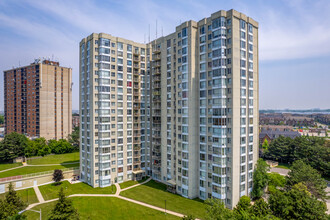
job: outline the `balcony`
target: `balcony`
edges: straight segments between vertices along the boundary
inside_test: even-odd
[[[135,62],[139,62],[139,60],[140,62],[139,57],[134,56],[133,61]]]
[[[154,54],[157,54],[161,52],[161,48],[159,47],[155,47],[157,48],[153,48],[152,51]]]
[[[152,59],[156,61],[161,59],[161,55],[159,54],[155,54],[151,57],[154,58]]]
[[[155,68],[153,72],[155,74],[161,74],[161,72],[160,67],[156,68]]]
[[[160,82],[161,81],[161,77],[159,76],[153,76],[154,83],[155,82]]]
[[[161,66],[161,62],[159,61],[155,62],[154,61],[153,65],[156,69],[157,68]]]
[[[139,53],[140,55],[139,50],[134,50],[133,53],[135,55],[139,55]]]

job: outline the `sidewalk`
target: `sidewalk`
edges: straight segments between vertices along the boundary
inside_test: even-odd
[[[141,185],[146,183],[152,179],[150,178],[145,181],[129,187],[122,190],[120,189],[120,185],[117,183],[115,183],[116,189],[116,194],[75,194],[67,196],[69,197],[113,197],[121,199],[130,202],[150,208],[156,210],[170,214],[181,218],[185,216],[183,214],[168,210],[158,207],[142,202],[124,197],[119,195],[121,191],[124,191]],[[24,211],[26,211],[38,205],[56,201],[58,200],[58,198],[45,201],[37,185],[33,187],[36,193],[39,203],[30,204]]]

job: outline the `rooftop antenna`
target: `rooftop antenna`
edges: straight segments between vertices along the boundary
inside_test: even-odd
[[[162,34],[162,38],[163,36],[163,25],[161,28]]]
[[[157,19],[156,21],[156,40],[157,38]]]
[[[149,32],[148,41],[150,44],[150,23],[149,26]]]
[[[21,65],[19,60],[19,62],[19,68]]]
[[[144,34],[144,44],[146,44],[146,34]]]

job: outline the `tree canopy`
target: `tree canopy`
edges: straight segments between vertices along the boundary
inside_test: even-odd
[[[29,157],[34,156],[44,156],[52,153],[57,154],[70,153],[79,150],[79,147],[71,145],[68,141],[64,139],[56,140],[50,140],[48,141],[44,138],[37,138],[33,140],[29,140],[25,135],[13,132],[12,133],[5,135],[4,139],[0,143],[0,161],[6,162],[10,162],[14,159],[21,156]]]
[[[61,188],[59,192],[59,199],[54,208],[50,214],[48,219],[51,220],[68,220],[79,219],[79,216],[76,209],[74,207],[72,203],[72,200],[69,199],[65,196],[63,188]]]
[[[0,219],[10,219],[15,216],[18,218],[16,219],[23,219],[22,216],[18,215],[18,212],[22,210],[26,207],[26,205],[17,194],[11,182],[9,185],[9,189],[5,196],[4,200],[0,200]]]
[[[281,136],[278,138],[273,140],[269,145],[268,149],[263,156],[264,158],[292,164],[295,160],[303,160],[307,164],[311,166],[316,169],[324,176],[330,177],[330,141],[326,141],[324,138],[303,136],[297,137],[293,139],[286,137]]]
[[[287,178],[287,182],[289,187],[292,187],[299,183],[303,183],[307,188],[308,191],[314,196],[319,199],[325,200],[326,198],[326,194],[325,190],[327,186],[326,182],[321,176],[318,172],[309,165],[300,160],[294,162],[291,168],[291,170],[288,174]]]
[[[257,162],[256,167],[253,174],[253,180],[252,197],[255,198],[259,198],[262,196],[267,185],[269,180],[268,177],[267,173],[269,170],[269,166],[263,159],[259,159]]]
[[[24,151],[28,144],[28,139],[25,135],[14,132],[11,133],[5,136],[4,138],[0,143],[0,161],[11,161],[16,158],[22,156],[24,156]]]

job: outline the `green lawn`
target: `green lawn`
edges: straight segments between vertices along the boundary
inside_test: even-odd
[[[62,164],[62,165],[66,163],[79,163],[79,152],[75,152],[73,153],[62,154],[54,155],[48,155],[41,158],[35,159],[28,159],[27,163],[33,165],[53,164]]]
[[[147,183],[143,185],[135,187],[131,189],[121,192],[120,195],[156,206],[163,208],[165,207],[165,199],[166,201],[166,209],[173,211],[187,215],[192,215],[198,218],[204,219],[206,214],[206,204],[200,201],[195,200],[191,200],[175,194],[166,191],[166,185],[151,180]]]
[[[22,165],[22,163],[7,163],[5,164],[0,164],[0,171],[12,168],[17,167]]]
[[[38,203],[39,202],[35,193],[35,192],[33,188],[27,188],[29,189],[17,190],[17,194],[21,197],[22,200],[28,204]],[[4,199],[6,194],[7,193],[4,193],[0,194],[0,199]]]
[[[168,214],[166,215],[162,212],[142,206],[126,201],[122,200],[118,198],[102,197],[75,197],[71,198],[75,207],[76,207],[79,214],[80,219],[90,219],[105,220],[112,219],[129,220],[134,219],[153,220],[155,219],[160,220],[164,219],[169,220],[180,219],[179,217],[173,216]],[[42,219],[46,219],[54,206],[56,202],[52,202],[37,206],[32,209],[37,210],[41,209],[42,213]],[[39,219],[39,214],[31,211],[26,211],[25,214],[28,220],[34,220]]]
[[[46,166],[29,166],[16,169],[0,173],[0,178],[8,177],[13,176],[23,175],[28,174],[42,172],[47,171],[51,171],[55,169],[63,169],[71,167],[75,167],[80,166],[77,164],[69,164],[67,165]]]
[[[137,184],[145,181],[147,179],[146,177],[141,180],[137,181],[135,181],[132,180],[124,182],[119,184],[121,189],[124,189]]]
[[[39,189],[43,196],[45,200],[48,200],[53,199],[58,197],[58,191],[59,191],[61,187],[63,187],[66,195],[79,194],[113,194],[116,192],[116,188],[114,185],[112,186],[107,187],[103,188],[97,187],[99,188],[94,188],[89,185],[85,183],[81,183],[71,184],[67,181],[63,181],[60,185],[55,185],[54,183],[41,186],[39,186]]]
[[[279,165],[275,167],[277,168],[290,169],[290,168],[289,164],[283,163],[279,163]]]

